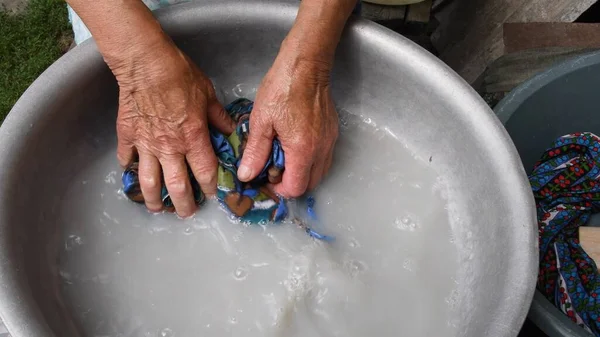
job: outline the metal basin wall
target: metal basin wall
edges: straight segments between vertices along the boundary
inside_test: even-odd
[[[493,113],[474,91],[451,70],[431,55],[403,37],[374,23],[352,18],[339,49],[332,82],[334,98],[339,106],[357,114],[366,112],[382,121],[409,147],[427,158],[435,158],[437,173],[448,181],[449,197],[455,205],[454,215],[462,220],[452,228],[459,251],[460,267],[458,280],[459,288],[460,336],[508,337],[517,335],[532,299],[538,255],[533,202],[520,160],[508,135]],[[15,106],[0,130],[0,179],[3,183],[0,193],[0,313],[14,337],[78,336],[60,292],[55,265],[59,245],[57,237],[61,223],[54,218],[53,211],[61,201],[61,189],[77,171],[90,164],[77,160],[87,151],[95,151],[94,138],[99,135],[113,135],[116,112],[117,85],[91,41],[75,48],[52,66],[30,87]],[[218,84],[258,83],[268,69],[295,17],[297,6],[285,2],[215,0],[182,5],[156,12],[163,26],[181,48]],[[85,212],[85,204],[73,205],[74,212]]]

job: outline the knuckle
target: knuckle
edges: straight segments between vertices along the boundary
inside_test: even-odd
[[[203,156],[197,153],[190,156],[190,164],[195,176],[199,183],[216,183],[217,175],[217,171],[218,163],[215,156]]]
[[[149,190],[155,190],[159,188],[160,187],[159,182],[159,178],[158,180],[155,176],[148,174],[140,174],[139,180],[141,185],[142,189]]]
[[[122,152],[123,151],[118,151],[117,154],[117,158],[119,162],[123,165],[126,165],[129,160],[129,156]]]
[[[302,151],[306,152],[307,151],[311,151],[315,148],[314,143],[314,141],[308,137],[299,137],[295,142],[296,146]]]
[[[216,184],[217,179],[216,168],[217,167],[204,167],[202,168],[197,170],[195,174],[197,179],[200,184]]]
[[[180,176],[174,176],[174,177],[166,179],[167,190],[168,190],[170,195],[175,198],[182,198],[186,196],[191,193],[190,187],[186,177]]]
[[[292,182],[286,189],[286,191],[289,197],[294,198],[295,198],[299,197],[303,195],[305,191],[305,185],[300,182]]]
[[[207,123],[199,119],[192,122],[186,124],[183,128],[183,134],[186,140],[187,139],[197,139],[198,136],[207,131]]]
[[[337,125],[334,126],[334,128],[333,126],[329,132],[329,138],[333,139],[334,142],[339,136],[339,129]]]
[[[130,137],[132,128],[130,124],[122,120],[119,120],[116,125],[116,129],[119,139],[127,139]]]

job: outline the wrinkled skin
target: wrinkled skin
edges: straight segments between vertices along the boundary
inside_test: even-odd
[[[162,210],[161,191],[161,174],[164,174],[164,181],[177,211],[180,216],[188,216],[194,213],[196,206],[193,199],[191,186],[187,173],[186,160],[203,191],[209,196],[216,194],[217,160],[212,148],[207,127],[209,123],[224,133],[232,133],[234,124],[216,99],[215,92],[210,81],[186,56],[173,46],[168,53],[161,53],[160,63],[149,59],[142,71],[129,71],[121,73],[118,68],[115,72],[120,86],[119,109],[117,123],[118,147],[118,158],[121,165],[126,166],[138,156],[140,184],[148,210],[156,212]]]
[[[119,163],[124,167],[139,157],[139,178],[147,209],[156,212],[162,210],[160,192],[162,175],[177,212],[182,217],[191,216],[196,210],[186,166],[186,161],[207,196],[215,195],[217,179],[217,161],[210,142],[208,123],[227,135],[236,127],[217,100],[211,81],[178,49],[173,45],[161,51],[160,64],[151,55],[140,63],[144,69],[118,68],[113,70],[119,82],[120,92],[117,126]],[[273,186],[274,191],[285,197],[297,197],[318,184],[331,165],[333,149],[338,133],[338,120],[329,87],[329,65],[296,59],[283,49],[258,89],[254,110],[250,119],[250,135],[239,173],[240,180],[247,181],[259,174],[270,152],[272,139],[278,137],[286,154],[286,166],[281,183]]]
[[[120,91],[117,127],[119,161],[124,167],[139,158],[139,176],[142,193],[148,209],[152,211],[163,210],[160,194],[163,178],[177,214],[183,217],[191,216],[196,209],[187,169],[188,163],[206,196],[215,195],[217,179],[217,161],[211,145],[208,124],[229,135],[235,127],[216,98],[211,81],[179,50],[142,1],[102,0],[67,0],[89,28],[104,59],[119,83]],[[258,175],[265,164],[274,137],[278,137],[285,152],[286,167],[281,178],[273,172],[274,191],[285,197],[297,197],[316,186],[329,169],[338,130],[337,116],[331,96],[329,77],[336,50],[345,24],[358,0],[302,0],[294,23],[282,44],[276,59],[259,88],[250,122],[250,133],[238,175],[241,181],[247,181]]]
[[[330,65],[326,64],[298,60],[283,51],[279,56],[259,87],[253,112],[250,118],[250,134],[238,176],[243,180],[251,179],[258,175],[267,159],[271,149],[270,145],[274,136],[280,139],[286,158],[286,166],[281,183],[274,185],[275,192],[286,197],[297,197],[316,187],[331,166],[334,145],[338,136],[338,116],[330,93],[329,72]]]

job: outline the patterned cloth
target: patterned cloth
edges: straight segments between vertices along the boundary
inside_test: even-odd
[[[228,137],[209,127],[212,145],[219,162],[217,190],[217,198],[233,217],[245,223],[252,224],[265,224],[270,222],[277,223],[284,219],[288,214],[288,208],[285,200],[274,193],[265,186],[269,183],[275,184],[280,182],[285,168],[285,155],[278,139],[273,139],[271,153],[261,173],[254,179],[246,184],[237,179],[237,171],[249,136],[249,120],[253,107],[253,102],[244,98],[239,98],[228,105],[224,108],[237,124],[235,131]],[[134,162],[123,172],[122,179],[124,194],[131,200],[138,203],[144,202],[138,178],[138,163]],[[314,210],[314,199],[310,196],[307,200],[307,221],[294,218],[293,222],[300,226],[311,236],[320,240],[332,242],[333,238],[316,232],[308,223],[314,224],[318,222]],[[193,190],[196,203],[200,206],[206,198],[188,166],[189,176]],[[166,209],[172,211],[174,207],[163,181],[162,188],[162,201]]]
[[[249,183],[242,183],[237,177],[237,171],[249,136],[249,119],[253,106],[253,102],[247,99],[239,98],[224,108],[237,124],[236,130],[228,137],[212,129],[210,133],[213,147],[219,161],[217,198],[232,214],[242,221],[256,224],[269,221],[278,222],[287,215],[287,208],[284,200],[269,190],[266,186],[267,182],[276,183],[280,182],[284,168],[285,158],[281,145],[277,138],[273,140],[271,154],[260,174]]]
[[[578,229],[586,224],[592,214],[600,211],[600,137],[590,133],[576,133],[561,137],[545,152],[540,160],[535,166],[529,178],[536,202],[539,232],[540,265],[537,286],[542,293],[575,323],[597,336],[600,336],[600,279],[596,265],[579,244]]]
[[[74,40],[77,45],[90,38],[91,34],[87,27],[80,18],[70,6],[67,6],[69,19],[72,25],[74,34]],[[151,10],[154,10],[172,5],[174,5],[191,1],[199,1],[197,0],[142,0],[147,7]],[[362,4],[360,0],[357,0],[357,4],[353,11],[353,14],[360,15],[362,6],[360,5]]]

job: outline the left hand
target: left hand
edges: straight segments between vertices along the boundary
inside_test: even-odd
[[[253,111],[250,118],[250,133],[238,173],[240,180],[249,181],[258,175],[264,167],[271,150],[273,137],[277,137],[280,141],[285,154],[285,168],[281,183],[274,185],[275,192],[287,198],[301,196],[308,190],[314,189],[331,167],[334,146],[338,136],[338,117],[330,90],[330,77],[331,63],[312,61],[299,57],[296,53],[282,49],[258,90]]]

